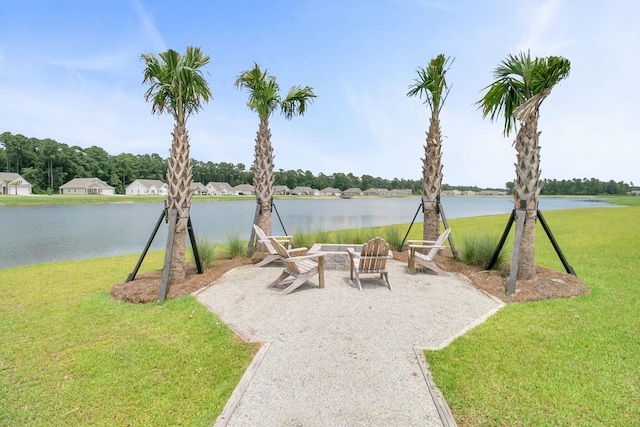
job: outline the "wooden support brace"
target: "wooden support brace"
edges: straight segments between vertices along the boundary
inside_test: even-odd
[[[174,207],[169,213],[168,232],[167,244],[166,247],[164,264],[158,297],[158,302],[164,302],[167,296],[170,283],[170,274],[172,253],[177,222],[177,211]]]

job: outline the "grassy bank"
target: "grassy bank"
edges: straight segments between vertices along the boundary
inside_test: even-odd
[[[545,217],[565,254],[579,276],[592,290],[588,296],[572,299],[510,305],[444,350],[426,354],[436,381],[453,410],[460,425],[467,426],[537,425],[622,426],[639,425],[640,415],[640,282],[637,271],[640,249],[640,207],[629,208],[558,211],[545,213]],[[506,222],[506,217],[489,217],[450,221],[458,236],[479,229],[500,230]],[[537,233],[537,264],[558,270],[563,269],[541,229]]]
[[[137,255],[62,263],[0,270],[0,337],[0,424],[4,426],[45,425],[49,426],[120,425],[152,425],[157,426],[194,425],[211,426],[222,409],[257,349],[253,346],[239,342],[222,322],[192,297],[171,300],[160,306],[156,304],[136,305],[115,301],[108,295],[111,285],[124,279],[136,263]],[[162,262],[160,252],[147,256],[141,272],[159,268]]]

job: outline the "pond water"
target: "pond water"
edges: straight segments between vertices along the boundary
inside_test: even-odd
[[[24,265],[134,253],[141,253],[163,209],[163,203],[14,207],[0,207],[0,269]],[[272,216],[273,234],[293,234],[300,231],[307,232],[410,223],[420,205],[420,197],[406,198],[308,199],[276,200]],[[242,238],[249,239],[255,211],[255,200],[241,201],[197,202],[192,204],[191,217],[196,236],[206,235],[219,242],[226,242],[229,232],[238,232]],[[447,219],[508,213],[514,208],[511,199],[503,197],[446,197],[441,200]],[[540,206],[541,211],[573,208],[614,207],[596,199],[562,198],[541,198]],[[150,249],[163,249],[166,243],[167,225],[163,222]],[[415,221],[422,222],[421,211]],[[284,229],[281,225],[276,212],[280,215]]]

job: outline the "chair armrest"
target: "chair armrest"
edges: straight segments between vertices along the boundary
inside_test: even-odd
[[[310,254],[302,256],[298,256],[290,257],[288,260],[294,261],[307,259],[322,258],[327,254],[323,253],[312,253],[314,254]]]
[[[445,248],[445,246],[439,245],[409,245],[409,248],[420,248],[424,249],[431,248]]]
[[[299,247],[301,248],[297,248],[287,249],[287,251],[290,255],[295,256],[302,256],[307,255],[308,249],[309,248],[303,247]],[[298,252],[300,252],[303,254],[299,255],[293,255]]]
[[[437,242],[436,240],[407,240],[407,244],[410,245],[412,245],[419,244],[417,245],[433,244]]]

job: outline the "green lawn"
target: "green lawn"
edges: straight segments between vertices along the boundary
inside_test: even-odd
[[[0,426],[82,426],[86,425],[121,426],[139,426],[212,425],[253,357],[257,348],[239,341],[222,322],[192,297],[170,300],[163,304],[134,305],[113,300],[109,294],[110,285],[124,280],[135,264],[137,255],[59,263],[0,270],[0,337]],[[159,268],[162,262],[161,253],[148,254],[141,272]]]
[[[640,279],[637,271],[640,260],[640,208],[635,200],[623,199],[635,207],[545,212],[545,217],[569,262],[591,291],[588,296],[570,299],[510,305],[444,350],[426,353],[436,382],[443,392],[459,423],[464,426],[556,426],[621,426],[640,425]],[[452,220],[451,225],[457,236],[482,230],[500,231],[506,223],[506,216]],[[536,234],[537,264],[562,271],[562,266],[540,227]]]

